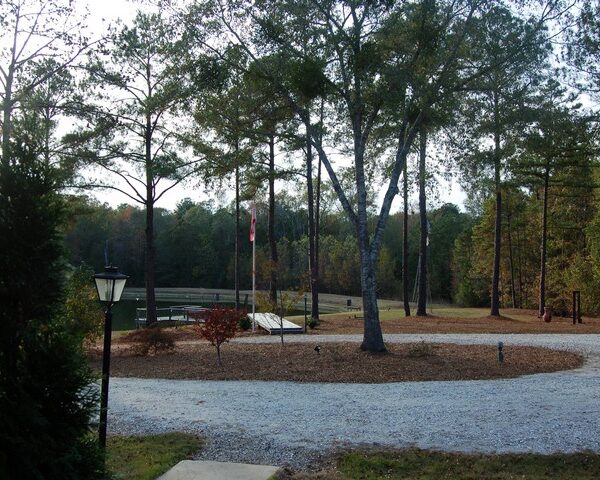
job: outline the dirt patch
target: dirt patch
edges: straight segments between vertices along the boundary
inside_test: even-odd
[[[499,364],[496,346],[417,343],[407,344],[390,344],[388,352],[376,354],[362,352],[356,343],[328,343],[320,345],[320,352],[315,351],[316,344],[287,344],[283,346],[276,344],[225,344],[222,349],[223,367],[217,367],[215,348],[206,343],[178,345],[174,352],[143,357],[132,355],[127,345],[123,344],[114,350],[111,362],[111,376],[122,377],[214,380],[273,380],[303,382],[362,383],[377,383],[443,380],[470,380],[508,378],[529,374],[570,369],[582,366],[583,356],[573,353],[536,347],[504,346],[505,363]],[[99,355],[96,351],[92,362],[93,368],[100,369]]]

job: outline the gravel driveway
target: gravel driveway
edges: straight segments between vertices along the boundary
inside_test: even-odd
[[[288,382],[236,381],[195,381],[112,378],[109,402],[109,433],[138,434],[169,431],[189,431],[205,435],[210,442],[200,458],[303,467],[334,449],[355,445],[402,447],[412,446],[458,451],[501,452],[542,452],[591,450],[600,452],[600,335],[500,335],[482,334],[422,335],[386,335],[386,342],[434,341],[467,344],[504,342],[506,355],[510,355],[510,345],[545,346],[580,352],[587,356],[583,368],[564,372],[532,375],[514,379],[442,382],[413,382],[381,384],[299,384]],[[287,341],[305,341],[322,344],[331,341],[361,341],[358,335],[322,336],[286,336]],[[250,342],[279,341],[276,337],[261,336],[242,340]]]

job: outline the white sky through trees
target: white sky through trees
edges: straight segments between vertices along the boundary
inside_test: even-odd
[[[78,0],[76,4],[81,9],[82,15],[87,9],[89,13],[88,24],[94,37],[100,36],[106,31],[109,24],[119,21],[125,24],[130,24],[138,9],[151,9],[151,7],[131,0]],[[209,188],[210,192],[194,178],[172,189],[158,202],[157,206],[171,210],[175,208],[178,202],[187,197],[197,202],[215,198],[218,203],[230,203],[233,199],[230,182],[224,181],[221,189]],[[463,209],[466,196],[456,181],[443,179],[443,171],[437,172],[433,168],[430,172],[437,179],[435,193],[428,194],[428,203],[433,207],[446,203],[453,203]],[[110,191],[93,191],[88,193],[100,201],[105,202],[114,207],[120,204],[132,202],[126,196],[118,192]],[[416,210],[418,195],[416,181],[411,178],[412,190],[410,197],[411,206],[409,210]],[[392,212],[402,210],[401,196],[397,196],[392,207]],[[285,185],[281,180],[276,183],[277,190],[290,190],[290,185]],[[416,166],[412,157],[409,161],[409,170],[412,163],[413,177],[416,173]],[[428,149],[434,154],[435,147],[431,144]],[[437,166],[437,162],[432,162],[432,167]],[[383,193],[379,193],[378,197],[383,197]],[[325,180],[327,173],[323,170]]]

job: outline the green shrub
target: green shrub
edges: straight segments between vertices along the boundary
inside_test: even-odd
[[[244,331],[246,331],[250,329],[252,325],[252,321],[250,317],[248,315],[241,317],[238,323],[239,328]]]
[[[0,479],[76,480],[105,478],[104,466],[96,435],[91,429],[98,402],[98,393],[81,345],[82,335],[74,331],[61,311],[64,273],[60,234],[63,218],[63,199],[57,192],[60,186],[56,172],[22,142],[16,142],[14,156],[5,163],[0,163],[0,279],[0,329]]]
[[[132,350],[134,354],[141,356],[146,356],[151,352],[156,355],[156,354],[164,352],[172,352],[175,347],[174,335],[170,332],[157,326],[154,326],[136,331],[128,336],[128,340],[134,344]]]
[[[420,343],[410,348],[408,352],[407,356],[411,358],[424,358],[431,357],[435,355],[435,351],[433,346],[425,341],[421,341]]]
[[[73,332],[79,335],[84,339],[86,343],[90,344],[103,335],[104,315],[94,284],[92,277],[94,273],[93,269],[85,265],[82,265],[72,271],[66,284],[65,315],[65,319]]]
[[[311,316],[307,319],[306,323],[309,328],[312,329],[316,328],[320,323],[320,320],[317,318]]]

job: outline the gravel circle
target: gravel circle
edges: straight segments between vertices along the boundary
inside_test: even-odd
[[[268,464],[304,468],[337,449],[361,445],[402,448],[412,446],[452,451],[497,452],[571,452],[585,450],[600,452],[600,335],[529,334],[444,334],[418,335],[386,335],[386,342],[413,342],[418,341],[467,344],[494,344],[501,340],[506,345],[533,345],[581,352],[587,359],[580,369],[500,380],[409,382],[382,384],[303,384],[288,382],[240,381],[207,381],[112,378],[109,400],[109,433],[114,434],[144,434],[171,431],[187,431],[205,436],[209,443],[199,456],[204,459]],[[304,336],[287,336],[285,341],[321,343],[333,341],[361,341],[360,335]],[[237,340],[245,342],[264,342],[279,341],[277,337],[260,336]]]

